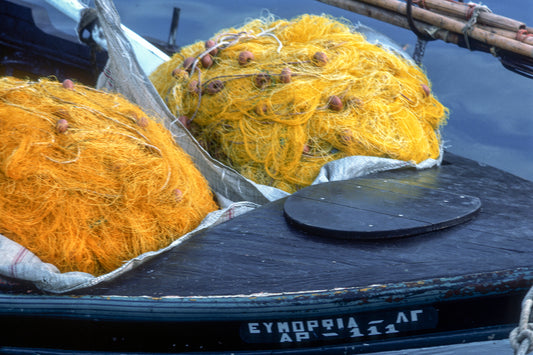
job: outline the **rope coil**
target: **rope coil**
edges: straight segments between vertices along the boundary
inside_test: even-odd
[[[522,301],[520,318],[518,327],[514,328],[511,332],[509,338],[512,348],[514,349],[515,355],[524,355],[533,351],[533,323],[530,323],[530,318],[533,305],[533,286],[528,292]]]

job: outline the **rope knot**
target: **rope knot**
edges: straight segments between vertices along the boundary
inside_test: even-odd
[[[520,329],[520,327],[516,327],[510,334],[509,339],[512,347],[514,351],[515,355],[524,355],[533,351],[533,324],[529,323],[526,329]]]
[[[469,39],[469,35],[473,27],[477,22],[479,15],[483,12],[493,13],[487,6],[473,3],[468,3],[468,7],[466,12],[465,17],[468,22],[464,26],[462,31],[464,36],[466,45],[469,50],[472,50],[470,44]]]
[[[524,41],[530,37],[533,37],[533,34],[528,32],[527,29],[519,29],[517,32],[516,36],[516,40],[524,42],[522,41]]]

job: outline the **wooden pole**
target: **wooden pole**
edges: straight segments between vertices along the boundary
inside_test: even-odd
[[[533,45],[528,44],[493,33],[483,30],[475,26],[473,26],[466,31],[467,36],[475,39],[485,44],[528,57],[533,59]],[[468,24],[464,21],[454,19],[417,7],[412,7],[412,13],[413,19],[453,32],[457,34],[462,34]],[[405,2],[396,0],[369,0],[349,1],[349,3],[360,2],[389,11],[399,14],[405,17],[407,12]],[[327,3],[328,1],[318,0]]]
[[[476,24],[476,26],[485,31],[501,36],[511,39],[518,40],[517,37],[518,33],[513,31],[509,31],[501,28],[497,28],[484,25]],[[533,45],[533,35],[526,37],[520,41],[530,45]]]
[[[353,12],[369,17],[400,27],[404,28],[409,29],[409,27],[406,19],[394,12],[378,7],[368,4],[356,1],[348,0],[318,0],[318,1]],[[418,25],[422,24],[417,21]]]
[[[408,21],[405,17],[397,13],[378,7],[372,5],[351,0],[317,0],[323,3],[344,9],[356,13],[382,21],[405,29],[410,29]],[[416,27],[424,33],[430,33],[433,38],[445,41],[444,42],[458,44],[459,42],[457,35],[441,28],[435,31],[435,27],[419,21],[414,20]]]
[[[449,14],[461,19],[468,21],[470,12],[472,8],[469,4],[452,1],[432,0],[419,0],[418,3],[423,9],[432,10],[445,14]],[[515,32],[521,29],[525,29],[526,27],[525,23],[489,12],[480,12],[478,19],[479,23],[492,27],[499,28]]]

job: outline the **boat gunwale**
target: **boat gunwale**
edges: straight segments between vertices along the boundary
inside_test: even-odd
[[[520,268],[459,276],[385,284],[377,284],[364,287],[340,288],[325,290],[273,293],[257,293],[246,295],[184,296],[131,296],[109,295],[102,296],[88,295],[38,295],[0,294],[0,316],[56,317],[81,319],[94,318],[101,320],[129,320],[152,321],[238,321],[254,319],[272,319],[298,317],[317,317],[335,314],[344,314],[370,312],[395,308],[417,307],[445,302],[514,293],[525,293],[533,283],[533,268]]]

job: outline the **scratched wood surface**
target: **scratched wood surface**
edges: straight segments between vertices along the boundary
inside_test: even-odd
[[[331,289],[437,278],[511,269],[532,266],[533,236],[533,224],[530,217],[533,198],[533,183],[506,173],[451,154],[446,152],[443,166],[421,171],[408,169],[377,174],[375,177],[458,194],[466,194],[478,197],[482,203],[481,211],[471,220],[451,228],[404,238],[367,241],[334,239],[310,234],[288,224],[283,214],[284,200],[278,200],[199,234],[180,246],[146,263],[115,280],[76,292],[78,294],[149,295],[153,296],[174,295],[222,295]]]
[[[442,229],[457,225],[473,218],[482,205],[477,197],[424,187],[389,179],[371,178],[359,178],[352,180],[336,181],[328,183],[309,186],[291,195],[285,200],[283,209],[287,222],[308,233],[330,238],[355,239],[386,239],[410,236]]]

